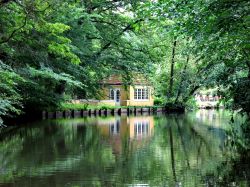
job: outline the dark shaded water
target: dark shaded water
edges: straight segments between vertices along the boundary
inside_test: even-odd
[[[212,186],[225,184],[231,186],[248,186],[248,177],[241,174],[237,176],[231,176],[233,168],[230,159],[231,152],[224,143],[227,137],[225,131],[229,126],[230,115],[225,111],[203,110],[182,115],[154,116],[126,116],[71,119],[65,119],[39,122],[27,127],[23,127],[1,137],[0,146],[0,186],[75,186],[159,186]]]

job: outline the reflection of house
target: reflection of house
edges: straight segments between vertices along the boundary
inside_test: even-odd
[[[137,76],[133,81],[133,86],[129,84],[124,83],[122,80],[121,76],[117,75],[113,75],[108,78],[104,80],[103,80],[102,84],[103,92],[103,97],[101,100],[102,103],[111,104],[109,105],[134,106],[153,106],[152,87],[146,80],[143,76]]]
[[[144,122],[138,121],[140,122],[136,122],[134,125],[134,134],[137,136],[135,137],[146,136],[149,134],[149,123],[148,121]]]
[[[116,135],[123,136],[127,136],[131,139],[138,139],[149,136],[151,135],[153,127],[153,116],[134,116],[130,117],[124,116],[120,116],[122,117],[102,118],[98,118],[98,124],[101,129],[103,135],[115,136]]]
[[[125,141],[129,140],[135,144],[132,144],[136,147],[140,147],[144,140],[148,140],[146,139],[151,136],[153,132],[154,123],[153,116],[129,116],[131,117],[124,116],[120,116],[122,117],[102,118],[98,118],[97,125],[98,123],[98,128],[100,128],[101,133],[104,137],[108,138],[115,152],[117,152],[117,153],[121,152],[122,146],[122,141],[125,140]]]
[[[115,123],[110,123],[110,134],[114,135],[118,135],[120,132],[120,121],[118,120],[116,120]]]
[[[130,129],[130,138],[134,138],[138,139],[149,136],[151,135],[153,127],[153,117],[151,116],[138,116],[136,117],[130,117],[128,120],[129,125]]]

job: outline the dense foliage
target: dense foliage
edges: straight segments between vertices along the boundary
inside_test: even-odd
[[[249,113],[250,90],[249,89],[250,74],[249,47],[249,21],[250,5],[249,1],[211,0],[207,1],[201,0],[190,1],[182,0],[162,0],[143,5],[146,15],[158,20],[172,20],[172,25],[165,25],[165,32],[172,36],[167,42],[171,49],[166,54],[168,59],[165,73],[169,76],[159,76],[160,81],[163,80],[164,86],[160,85],[163,91],[159,91],[162,95],[165,91],[175,102],[179,99],[184,101],[198,89],[201,87],[213,87],[218,86],[221,93],[228,100],[233,98],[235,109],[241,109]],[[162,77],[166,77],[164,81]],[[163,75],[164,72],[160,71]]]
[[[235,109],[241,109],[249,113],[250,99],[249,24],[249,1],[241,0],[237,1],[223,0],[162,0],[154,1],[150,0],[138,1],[124,0],[113,1],[105,0],[77,1],[69,0],[62,1],[56,0],[0,0],[0,116],[19,114],[23,111],[39,111],[50,108],[56,108],[62,100],[72,97],[90,98],[98,96],[99,81],[104,77],[114,72],[122,74],[128,81],[132,72],[139,72],[149,74],[155,87],[155,95],[165,102],[178,103],[187,103],[191,96],[201,87],[213,87],[217,86],[226,99],[233,99]]]
[[[148,52],[150,42],[143,41],[144,33],[137,32],[135,28],[142,20],[134,16],[130,15],[130,11],[138,5],[134,3],[120,1],[116,2],[108,1],[73,1],[69,0],[65,1],[49,0],[45,1],[33,0],[18,1],[10,0],[8,1],[0,1],[0,21],[1,27],[0,31],[1,89],[1,111],[0,116],[19,114],[23,105],[25,112],[30,111],[34,112],[50,108],[56,108],[62,100],[73,96],[83,98],[98,97],[98,82],[104,77],[108,75],[112,72],[117,72],[124,75],[128,78],[131,71],[143,71],[148,70],[151,62],[151,56]],[[126,16],[122,12],[128,12]]]

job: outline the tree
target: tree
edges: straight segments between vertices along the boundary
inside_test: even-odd
[[[69,0],[62,2],[57,0],[37,1],[2,1],[1,4],[0,22],[2,26],[0,32],[0,58],[4,64],[10,67],[12,72],[21,77],[25,81],[21,82],[15,82],[16,91],[20,101],[24,107],[25,112],[37,110],[37,112],[47,109],[53,110],[60,106],[60,102],[67,98],[64,96],[76,96],[82,98],[98,97],[99,81],[113,72],[119,73],[128,79],[130,79],[131,72],[137,71],[145,73],[151,69],[152,63],[155,58],[154,54],[149,52],[151,45],[149,41],[143,41],[146,34],[136,28],[145,20],[135,15],[132,11],[139,5],[139,1],[130,2],[118,1],[114,2],[101,0],[88,2],[74,1]]]

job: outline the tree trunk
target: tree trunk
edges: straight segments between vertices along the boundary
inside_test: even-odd
[[[174,71],[175,57],[175,53],[177,42],[177,41],[178,40],[174,39],[172,51],[171,65],[170,74],[170,78],[169,87],[168,96],[171,97],[172,95],[173,89],[173,85]]]
[[[189,97],[194,94],[196,90],[200,88],[200,86],[196,85],[198,86],[194,86],[193,88],[189,93],[183,100],[184,103],[188,101]]]
[[[174,103],[178,103],[177,102],[181,93],[182,84],[184,80],[185,75],[188,63],[189,63],[189,54],[187,57],[186,63],[182,72],[181,77],[180,83],[177,91],[177,95]]]
[[[66,81],[62,80],[62,82],[61,80],[57,86],[56,85],[55,93],[62,95],[65,93],[66,85]]]

